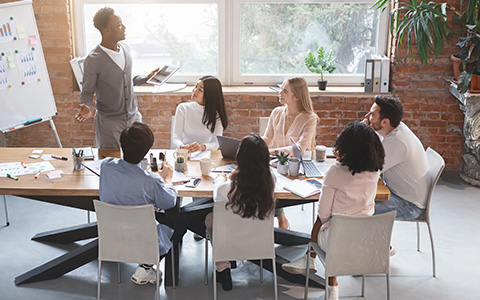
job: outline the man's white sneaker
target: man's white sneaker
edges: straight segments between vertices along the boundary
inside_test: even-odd
[[[288,263],[282,265],[283,270],[284,270],[289,273],[294,274],[305,274],[306,270],[307,254],[305,254],[305,255],[298,259],[298,260]],[[316,273],[317,269],[316,261],[315,258],[310,257],[309,264],[310,275]]]
[[[392,244],[390,247],[389,254],[390,256],[394,256],[396,254],[396,250],[394,246],[393,248]]]
[[[135,272],[131,277],[131,280],[135,283],[140,285],[144,285],[148,283],[155,284],[156,284],[156,272],[154,268],[149,269],[148,271],[144,268],[140,266],[138,266]],[[160,280],[162,275],[161,270],[160,272]]]
[[[339,286],[329,286],[329,285],[327,286],[328,292],[328,299],[326,300],[339,300],[338,293],[339,295]]]

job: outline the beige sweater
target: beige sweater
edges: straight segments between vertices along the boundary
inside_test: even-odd
[[[297,115],[290,127],[286,132],[285,127],[287,115],[286,106],[280,106],[273,110],[268,121],[266,130],[262,138],[264,139],[270,149],[274,148],[278,148],[279,151],[284,151],[293,154],[290,137],[298,144],[303,154],[307,150],[313,150],[317,122],[319,122],[319,118],[315,113],[303,112]]]

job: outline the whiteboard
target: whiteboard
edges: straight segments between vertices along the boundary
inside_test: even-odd
[[[0,131],[6,132],[21,128],[29,124],[33,121],[39,121],[52,118],[57,112],[43,51],[34,14],[31,0],[0,4]]]

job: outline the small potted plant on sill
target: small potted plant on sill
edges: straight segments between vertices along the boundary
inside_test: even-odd
[[[289,153],[275,151],[275,154],[278,160],[277,168],[277,172],[284,175],[288,173],[288,167]]]
[[[182,156],[178,156],[175,162],[175,171],[182,172],[186,171],[185,170],[185,158]]]
[[[333,52],[331,51],[327,54],[324,47],[320,47],[317,51],[316,55],[309,51],[305,59],[305,64],[308,70],[316,74],[320,74],[321,78],[318,80],[318,84],[319,90],[325,90],[326,88],[327,82],[324,78],[324,72],[332,73],[336,68],[336,59],[333,55]]]

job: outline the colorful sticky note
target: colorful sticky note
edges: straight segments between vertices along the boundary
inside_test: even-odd
[[[36,35],[31,35],[27,38],[29,38],[29,42],[31,45],[35,45],[37,43],[37,39]]]
[[[16,25],[17,29],[17,33],[20,39],[26,38],[26,34],[25,29],[23,25],[24,24],[18,24]]]
[[[40,155],[31,154],[29,157],[29,158],[36,159],[40,158]]]
[[[15,66],[14,60],[13,58],[13,54],[11,52],[7,52],[6,55],[8,64],[10,68],[14,68]]]

